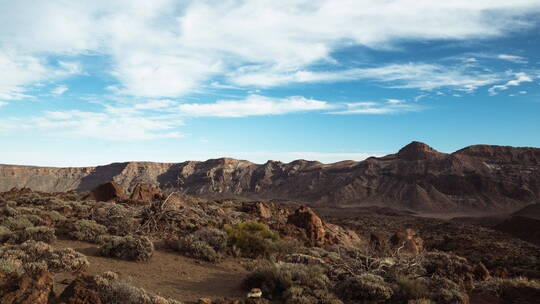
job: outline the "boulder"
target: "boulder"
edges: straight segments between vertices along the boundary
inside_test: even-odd
[[[149,203],[155,200],[160,200],[164,199],[164,195],[159,188],[149,184],[143,183],[138,183],[135,187],[129,199],[133,201],[140,202]]]
[[[309,243],[312,245],[324,244],[325,242],[326,231],[323,224],[322,220],[314,213],[312,209],[308,207],[303,206],[298,208],[295,212],[288,217],[287,222],[297,227],[304,229],[308,238]]]
[[[123,200],[127,198],[126,191],[122,186],[115,182],[111,181],[100,185],[95,188],[90,194],[90,198],[98,201],[102,201],[106,202],[111,201]]]
[[[58,304],[102,304],[101,300],[95,291],[97,288],[94,278],[90,276],[81,276],[73,281],[66,288],[59,297],[57,301]]]
[[[402,252],[415,255],[419,253],[423,250],[423,240],[418,236],[414,230],[410,229],[405,229],[405,230],[397,232],[390,238],[390,243],[394,249],[398,249]]]
[[[385,253],[389,250],[388,241],[386,237],[382,234],[377,232],[371,232],[370,237],[370,247],[377,252],[381,253]]]
[[[51,274],[45,270],[41,270],[32,275],[26,274],[21,275],[14,273],[7,274],[7,273],[0,271],[0,303],[5,304],[46,304],[48,303],[53,291],[53,280]]]
[[[246,202],[242,204],[242,211],[253,215],[260,218],[268,218],[272,217],[273,213],[272,210],[273,206],[269,205],[268,203],[258,202]]]

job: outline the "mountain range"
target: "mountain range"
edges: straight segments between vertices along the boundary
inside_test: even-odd
[[[187,194],[216,199],[230,198],[256,200],[280,200],[301,202],[319,206],[338,206],[375,205],[428,212],[493,211],[513,211],[530,204],[540,202],[540,149],[489,145],[473,145],[451,153],[442,153],[421,142],[412,142],[395,153],[382,157],[371,157],[363,161],[344,161],[331,164],[325,164],[315,161],[298,160],[288,163],[269,161],[264,164],[256,164],[248,161],[226,158],[176,163],[134,162],[116,163],[95,167],[61,168],[8,165],[0,165],[0,191],[6,191],[14,187],[27,187],[37,191],[53,192],[70,191],[88,191],[105,182],[114,181],[130,191],[139,183],[153,184],[165,191],[176,191]]]

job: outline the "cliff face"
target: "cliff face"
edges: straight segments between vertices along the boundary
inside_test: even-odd
[[[398,153],[379,158],[373,157],[361,162],[347,161],[331,164],[300,160],[289,163],[270,161],[261,165],[245,161],[225,158],[198,162],[192,161],[172,164],[141,162],[117,163],[105,166],[81,168],[48,168],[0,165],[0,191],[6,191],[13,187],[28,187],[35,190],[51,192],[73,190],[83,191],[92,189],[102,183],[113,180],[130,190],[139,182],[154,184],[165,190],[174,190],[193,195],[216,198],[280,199],[301,201],[320,205],[373,204],[427,211],[459,211],[472,210],[485,211],[517,209],[528,204],[540,201],[540,149],[493,146],[471,146],[450,154],[441,153],[422,143],[414,142],[401,149]]]

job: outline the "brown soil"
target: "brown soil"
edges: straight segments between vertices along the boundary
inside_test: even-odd
[[[241,297],[245,294],[240,287],[242,281],[247,272],[237,261],[230,259],[215,264],[202,262],[182,256],[177,253],[157,250],[148,262],[134,262],[96,256],[97,245],[78,241],[64,240],[58,240],[52,246],[59,248],[72,248],[86,255],[90,262],[90,267],[87,273],[92,275],[110,271],[118,272],[121,278],[127,280],[133,285],[163,296],[186,302],[196,301],[202,297],[214,298],[235,297]],[[69,274],[55,275],[55,292],[60,293],[67,285],[60,283],[67,278],[71,281],[73,276]]]

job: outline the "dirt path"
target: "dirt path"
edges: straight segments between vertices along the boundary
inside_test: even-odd
[[[133,285],[163,296],[186,302],[195,301],[202,297],[216,298],[229,297],[242,297],[245,293],[240,289],[240,285],[247,272],[236,261],[229,259],[217,264],[202,262],[185,257],[173,252],[156,251],[151,259],[146,262],[134,262],[96,256],[97,245],[78,241],[64,240],[58,240],[52,246],[59,248],[72,248],[86,255],[90,262],[89,274],[100,274],[107,271],[113,271],[119,273],[121,278],[127,280]],[[55,276],[56,285],[59,292],[66,287],[59,282],[67,278],[73,278],[69,273]]]

